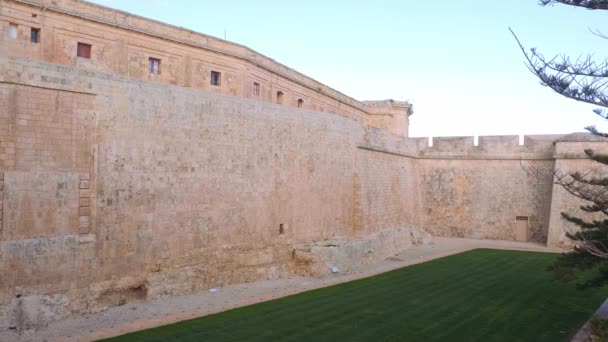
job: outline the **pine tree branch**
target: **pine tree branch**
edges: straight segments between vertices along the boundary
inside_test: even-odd
[[[607,120],[608,118],[608,105],[608,58],[601,62],[595,62],[593,55],[580,56],[574,60],[565,55],[546,58],[534,48],[527,51],[512,29],[510,30],[526,59],[526,66],[540,80],[542,85],[550,88],[562,96],[577,101],[595,105],[602,108],[595,109],[594,113]],[[575,279],[580,272],[597,266],[595,276],[580,284],[576,284],[578,288],[598,287],[608,284],[608,219],[590,221],[561,212],[561,217],[579,228],[575,231],[566,232],[566,236],[574,243],[574,251],[563,254],[548,270],[553,271],[556,278],[567,281]],[[559,170],[538,170],[522,163],[522,168],[530,175],[560,186],[572,195],[587,202],[579,207],[584,212],[608,217],[608,177],[590,171],[586,173],[574,172],[563,173]],[[608,0],[538,0],[541,6],[560,4],[591,9],[608,10]],[[588,148],[585,153],[589,159],[608,166],[608,155],[597,153]],[[593,126],[588,126],[587,130],[597,136],[608,138],[608,134],[600,132]],[[604,39],[608,37],[599,31],[590,30],[593,34]]]
[[[550,88],[559,94],[567,98],[577,101],[594,105],[599,107],[608,108],[608,59],[599,64],[593,60],[593,56],[580,57],[575,61],[571,61],[568,57],[564,56],[560,57],[556,56],[550,59],[547,59],[533,47],[528,53],[525,48],[513,30],[509,28],[526,60],[526,65],[531,72],[540,80],[542,85]],[[608,118],[608,110],[601,109],[597,109],[593,111],[604,118]],[[600,133],[593,127],[586,128],[594,134],[605,137],[608,136]]]
[[[557,4],[557,3],[567,5],[578,7],[586,8],[592,10],[598,9],[603,10],[608,9],[608,0],[540,0],[540,4],[543,6]]]
[[[608,134],[606,133],[601,132],[596,129],[595,126],[588,126],[584,128],[591,133],[597,136],[599,136],[604,138],[608,138]],[[608,114],[608,111],[602,111],[600,112]],[[605,114],[597,114],[599,115],[603,117],[604,117]]]
[[[596,153],[594,150],[590,149],[585,149],[584,151],[585,153],[590,159],[602,164],[607,165],[608,165],[608,154],[604,154]],[[602,178],[601,180],[605,181],[603,182],[599,182],[594,185],[601,185],[608,186],[608,179],[606,178]]]

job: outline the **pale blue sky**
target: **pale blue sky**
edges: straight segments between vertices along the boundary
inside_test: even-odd
[[[604,121],[590,111],[595,107],[566,99],[541,86],[524,65],[522,55],[507,28],[512,27],[527,47],[538,47],[546,56],[564,52],[573,55],[590,52],[602,60],[608,56],[608,41],[592,35],[588,29],[597,29],[608,33],[608,11],[592,11],[565,6],[539,7],[536,0],[471,0],[329,1],[309,0],[305,1],[247,0],[220,1],[194,0],[95,0],[94,2],[222,38],[226,28],[228,40],[245,45],[359,100],[387,99],[408,100],[414,104],[415,113],[411,118],[411,136],[566,133],[583,130],[584,126],[591,124],[601,125]]]

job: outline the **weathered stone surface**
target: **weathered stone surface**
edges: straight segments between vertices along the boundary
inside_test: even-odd
[[[608,144],[597,137],[589,137],[589,135],[579,133],[568,135],[556,143],[555,158],[555,170],[561,175],[579,171],[581,174],[585,174],[590,178],[602,178],[608,176],[608,171],[605,166],[587,159],[584,153],[584,149],[591,149],[599,153],[608,153]],[[580,206],[589,204],[571,195],[563,188],[559,186],[555,186],[552,193],[551,204],[550,225],[550,229],[547,241],[547,245],[568,248],[573,246],[571,241],[566,237],[565,233],[576,231],[576,227],[565,220],[561,217],[561,212],[566,212],[574,216],[581,217],[589,221],[596,219],[601,220],[605,219],[605,215],[598,213],[592,214],[586,213],[580,210]]]
[[[66,65],[81,69],[113,73],[145,80],[193,88],[210,92],[275,103],[288,107],[332,113],[353,119],[362,123],[384,128],[401,136],[407,134],[412,105],[408,103],[390,100],[382,101],[360,102],[244,46],[213,37],[87,2],[71,0],[5,0],[0,3],[0,45],[12,55]],[[59,74],[38,75],[39,85],[46,87],[72,88],[76,85],[80,93],[92,93],[93,85],[86,80],[75,80],[63,77]],[[89,54],[77,55],[79,43],[90,46]],[[38,42],[31,42],[31,28],[40,29]],[[155,73],[150,71],[150,58],[160,61]],[[16,25],[17,36],[12,37],[8,34],[9,24]],[[31,126],[30,118],[20,118],[18,124]],[[211,82],[211,72],[219,74],[218,82]]]
[[[43,236],[49,236],[74,233],[78,220],[78,177],[75,173],[63,172],[45,172],[5,171],[5,187],[3,194],[3,213],[4,231],[0,237],[0,241],[26,239]]]
[[[523,162],[548,171],[584,169],[594,166],[580,156],[584,147],[605,148],[606,143],[582,136],[527,136],[522,146],[514,136],[480,137],[434,138],[432,148],[426,138],[406,138],[410,104],[391,101],[359,102],[244,47],[155,22],[75,0],[36,0],[27,2],[45,5],[44,9],[16,0],[3,0],[0,9],[0,327],[16,324],[25,330],[69,314],[101,311],[109,306],[171,294],[183,294],[227,284],[277,278],[294,273],[318,276],[330,273],[331,265],[346,273],[359,265],[385,259],[429,238],[424,231],[435,235],[514,240],[517,215],[527,218],[527,240],[565,246],[564,232],[569,228],[558,218],[561,210],[575,211],[580,204],[546,179],[533,178],[522,169]],[[75,57],[77,42],[93,44],[92,59]],[[207,75],[215,67],[226,77],[223,86],[210,86]],[[161,75],[148,73],[148,57],[163,58]],[[30,43],[27,34],[32,27],[42,27],[41,43]],[[18,37],[12,41],[5,32],[10,22],[19,22]],[[259,97],[251,92],[253,81],[263,84]],[[275,104],[277,91],[284,92],[286,103]],[[300,96],[306,100],[300,109],[296,101]],[[71,7],[73,14],[61,13]]]
[[[70,313],[66,308],[69,304],[66,296],[62,295],[39,296],[34,295],[32,296],[24,296],[12,299],[7,305],[0,306],[0,330],[5,331],[10,328],[14,328],[18,331],[22,331],[30,329],[36,329],[44,326],[50,322],[60,319]]]
[[[552,187],[552,179],[538,179],[528,174],[521,164],[520,160],[436,160],[419,160],[417,166],[420,173],[422,210],[420,225],[433,235],[469,238],[506,240],[515,240],[516,217],[528,217],[528,241],[545,242],[548,234]],[[526,162],[533,167],[552,171],[555,162],[551,160],[531,160]]]
[[[72,160],[59,153],[51,157],[72,162],[43,164],[49,155],[35,152],[11,156],[15,166],[4,169],[4,216],[10,223],[0,239],[0,271],[7,275],[0,285],[0,303],[10,306],[17,292],[25,298],[46,298],[62,295],[66,303],[60,312],[64,314],[94,312],[125,301],[142,300],[168,294],[181,294],[229,284],[281,277],[289,274],[291,245],[336,238],[357,239],[390,227],[415,225],[416,197],[407,195],[408,187],[416,182],[410,159],[357,149],[365,128],[359,122],[333,114],[296,110],[277,105],[202,92],[192,89],[165,85],[26,60],[12,59],[12,69],[28,70],[10,77],[21,86],[4,84],[7,102],[26,101],[14,90],[18,87],[28,87],[41,76],[53,75],[61,85],[88,83],[95,94],[92,108],[73,110],[70,115],[77,118],[94,111],[97,125],[76,125],[70,134],[96,138],[78,149],[86,152]],[[19,147],[26,133],[19,131],[9,134],[7,140]],[[42,218],[30,224],[26,219],[46,212],[58,215],[56,221]],[[40,200],[28,202],[20,199],[33,192]],[[71,90],[54,90],[40,95],[45,97]],[[11,115],[26,115],[20,106]],[[39,316],[43,323],[56,316]]]
[[[319,277],[331,274],[334,266],[340,273],[349,273],[356,270],[363,265],[384,260],[401,253],[415,244],[431,244],[432,238],[430,234],[415,228],[400,228],[381,231],[356,240],[334,239],[303,244],[293,246],[289,267],[291,272],[302,275]]]

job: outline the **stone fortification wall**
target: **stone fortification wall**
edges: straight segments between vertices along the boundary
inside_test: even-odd
[[[428,238],[421,229],[439,236],[535,241],[564,246],[563,234],[568,228],[559,218],[560,210],[575,210],[580,203],[555,187],[550,178],[531,177],[522,165],[550,171],[593,167],[579,155],[584,147],[604,148],[604,142],[556,136],[526,136],[521,146],[516,136],[474,137],[434,138],[430,147],[428,138],[406,138],[410,104],[391,101],[359,103],[244,47],[135,16],[75,0],[39,1],[0,0],[0,273],[0,330],[10,323],[30,326],[75,312],[91,312],[128,301],[189,292],[223,285],[295,274],[327,275],[332,264],[343,270],[355,269],[355,263],[377,261]],[[90,59],[73,57],[77,41],[89,42],[94,48]],[[147,73],[146,58],[158,56],[164,60],[161,75]],[[226,82],[214,89],[205,77],[212,70],[220,70]],[[41,42],[27,41],[28,28],[42,28]],[[260,99],[254,98],[250,86],[255,82],[262,84]],[[286,103],[276,104],[275,92],[284,91]],[[6,38],[16,26],[16,38]],[[303,107],[293,101],[305,98]],[[157,45],[157,52],[144,48]]]
[[[424,159],[416,161],[420,175],[422,219],[421,225],[432,235],[485,239],[517,240],[516,231],[519,219],[525,221],[528,227],[526,241],[545,242],[548,234],[550,204],[553,185],[551,179],[540,180],[527,174],[520,164],[520,160],[480,159]],[[553,160],[528,160],[527,163],[534,167],[552,169],[554,164]]]
[[[356,269],[355,263],[376,261],[427,238],[420,228],[434,235],[511,240],[521,239],[519,228],[525,227],[524,240],[561,244],[565,226],[556,218],[562,208],[576,208],[577,203],[555,190],[551,180],[532,177],[521,167],[523,162],[540,169],[587,167],[579,152],[586,146],[603,148],[603,142],[545,136],[526,136],[521,146],[515,136],[495,137],[468,137],[428,139],[407,139],[341,116],[316,111],[296,110],[283,106],[100,72],[23,59],[5,57],[0,64],[0,192],[1,205],[0,263],[0,322],[11,324],[18,315],[29,326],[75,312],[92,312],[127,301],[190,292],[222,285],[284,276],[293,273],[319,275],[328,273],[329,265],[337,264],[342,270]],[[14,316],[16,307],[25,312]]]
[[[417,144],[419,159],[417,163],[420,185],[423,189],[421,196],[423,214],[422,224],[432,235],[488,239],[517,240],[517,230],[520,223],[527,225],[526,241],[546,242],[549,224],[550,201],[553,186],[550,179],[539,179],[528,174],[521,164],[544,169],[552,169],[554,164],[553,155],[553,140],[558,137],[525,136],[523,145],[519,145],[519,136],[480,136],[476,146],[474,137],[456,137],[434,138],[430,147]]]
[[[553,186],[551,178],[541,178],[530,175],[528,169],[553,170],[555,162],[554,157],[555,141],[562,136],[525,136],[520,146],[518,136],[479,136],[476,143],[475,137],[453,137],[427,138],[413,138],[405,139],[395,136],[388,136],[375,129],[369,129],[366,134],[367,139],[360,148],[413,159],[417,183],[409,189],[417,195],[418,225],[433,235],[485,239],[518,240],[545,242],[548,234]],[[517,231],[521,223],[525,225],[526,237],[517,237]]]
[[[591,149],[600,153],[608,154],[608,145],[604,139],[584,134],[578,134],[576,133],[565,136],[557,141],[555,152],[555,172],[560,175],[567,174],[573,172],[579,172],[589,178],[601,178],[607,176],[606,166],[589,160],[584,153],[584,149]],[[562,186],[555,186],[553,190],[551,201],[550,229],[547,244],[551,246],[558,246],[567,248],[572,247],[572,243],[565,235],[566,232],[573,232],[577,227],[561,218],[561,213],[565,212],[573,216],[580,217],[589,221],[594,219],[601,220],[605,219],[605,215],[601,214],[589,214],[580,210],[580,206],[589,204],[568,193]]]
[[[140,79],[183,86],[221,94],[281,104],[285,106],[338,114],[368,124],[369,109],[367,105],[248,48],[238,44],[95,4],[74,0],[1,0],[0,5],[0,44],[13,56],[30,58],[92,70],[116,73]],[[381,108],[372,105],[375,116],[372,124],[403,134],[407,134],[408,116],[412,112],[410,103],[392,101]],[[156,67],[151,67],[152,59],[158,62]],[[37,30],[36,39],[32,38],[33,30]],[[80,45],[87,51],[79,54]]]
[[[608,145],[605,140],[586,133],[575,133],[568,135],[525,135],[521,145],[518,136],[441,137],[437,138],[405,138],[385,134],[380,130],[371,128],[366,131],[364,143],[358,148],[395,156],[400,156],[413,160],[413,169],[416,176],[415,185],[409,189],[417,196],[418,225],[435,236],[466,237],[470,238],[537,241],[552,246],[568,248],[573,246],[564,234],[577,228],[561,218],[561,212],[567,212],[586,219],[599,219],[602,215],[590,215],[578,209],[585,202],[569,194],[560,186],[554,183],[554,173],[565,174],[576,171],[593,176],[603,176],[606,168],[587,159],[583,152],[587,147],[600,152],[608,152]]]
[[[382,257],[399,246],[411,246],[417,222],[416,175],[411,159],[356,148],[363,143],[367,126],[348,118],[327,113],[290,109],[284,106],[125,77],[119,75],[8,57],[0,65],[0,149],[0,172],[3,186],[0,246],[0,296],[0,323],[13,324],[15,306],[24,309],[27,325],[75,312],[92,312],[121,302],[189,292],[234,283],[284,276],[294,271],[293,246],[332,239],[362,241],[370,235],[399,237],[400,244],[385,247],[377,243],[362,244],[366,258]]]

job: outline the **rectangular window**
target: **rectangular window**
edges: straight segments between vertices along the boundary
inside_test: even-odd
[[[30,41],[33,43],[39,43],[40,41],[40,29],[36,28],[31,28],[31,32]]]
[[[253,87],[253,95],[255,96],[259,96],[260,94],[260,84],[256,82],[254,82]]]
[[[8,34],[10,38],[15,39],[17,38],[17,24],[9,23],[9,25]]]
[[[149,58],[149,73],[154,74],[160,74],[160,66],[161,60],[156,58]]]
[[[277,102],[275,103],[280,104],[284,103],[283,102],[283,98],[284,94],[282,91],[278,91],[276,95],[277,95]]]
[[[92,46],[89,44],[78,42],[77,47],[77,55],[78,57],[90,59],[91,57],[91,52]]]
[[[221,84],[221,73],[216,71],[211,71],[211,73],[210,84],[214,86],[220,86]]]

